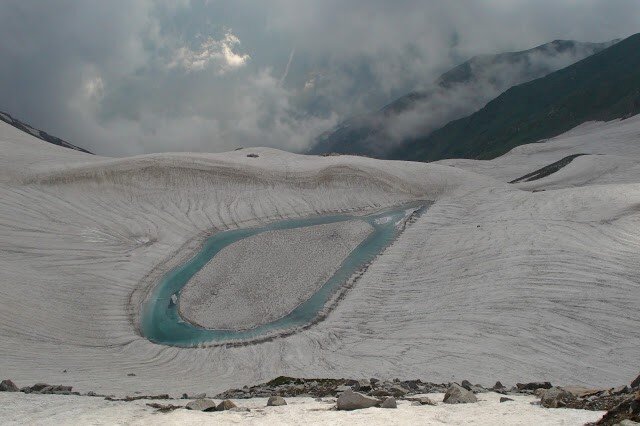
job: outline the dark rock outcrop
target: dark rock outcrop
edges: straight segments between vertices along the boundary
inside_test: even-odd
[[[447,390],[444,397],[443,402],[449,404],[472,403],[477,402],[477,397],[470,391],[464,388],[459,385],[454,383]]]
[[[72,149],[90,154],[92,153],[57,137],[50,135],[43,131],[36,129],[4,112],[0,112],[0,121],[3,121],[23,131],[24,132],[49,143],[63,147]]]
[[[636,394],[628,398],[618,405],[607,412],[595,425],[604,426],[611,426],[619,424],[624,424],[624,420],[635,422],[640,422],[640,392],[637,392]]]

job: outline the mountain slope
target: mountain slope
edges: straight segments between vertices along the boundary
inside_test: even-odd
[[[455,119],[460,118],[479,109],[488,101],[512,86],[546,75],[603,49],[615,42],[599,43],[583,43],[572,41],[557,40],[525,51],[476,56],[441,75],[429,90],[411,92],[373,113],[349,119],[330,131],[320,136],[310,153],[317,154],[332,152],[361,154],[382,157],[405,140],[416,136],[425,137],[432,131]]]
[[[542,78],[511,88],[474,114],[450,123],[427,137],[418,137],[399,147],[391,154],[390,158],[431,161],[448,158],[468,158],[485,159],[494,158],[517,146],[558,135],[586,121],[603,120],[628,117],[640,112],[640,34],[636,34],[582,61]]]
[[[42,131],[34,128],[14,118],[10,115],[4,112],[0,111],[0,119],[6,123],[13,126],[42,140],[59,146],[91,154],[93,153],[74,145],[66,141]]]

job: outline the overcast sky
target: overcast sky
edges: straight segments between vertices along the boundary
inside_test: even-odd
[[[304,150],[312,138],[344,118],[378,108],[410,90],[425,87],[442,72],[473,55],[526,49],[558,38],[600,42],[640,32],[640,1],[632,0],[280,0],[179,0],[3,0],[0,9],[0,109],[23,121],[98,154],[118,156],[165,151],[219,152],[242,146],[270,146],[295,151]]]

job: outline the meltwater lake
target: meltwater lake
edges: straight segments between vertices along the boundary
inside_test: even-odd
[[[199,251],[190,260],[166,273],[153,289],[142,308],[140,328],[143,336],[155,343],[173,346],[188,347],[207,345],[242,343],[260,340],[307,326],[315,321],[332,297],[348,281],[351,276],[370,262],[388,246],[402,231],[407,220],[412,216],[421,214],[429,207],[427,201],[399,206],[364,216],[348,215],[333,215],[296,219],[281,220],[259,227],[235,229],[217,233],[206,240]],[[286,230],[343,221],[366,221],[374,230],[347,256],[333,275],[309,298],[286,315],[274,321],[259,325],[253,328],[238,330],[220,330],[204,328],[186,321],[180,315],[178,307],[180,296],[180,292],[193,276],[224,248],[243,239],[269,231]]]

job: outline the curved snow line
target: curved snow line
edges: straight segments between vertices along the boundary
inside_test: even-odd
[[[233,230],[215,234],[204,243],[190,260],[166,272],[160,282],[147,296],[143,305],[139,329],[143,336],[156,343],[174,346],[189,347],[199,345],[210,346],[247,344],[267,341],[279,336],[290,335],[300,330],[306,329],[326,316],[331,308],[354,281],[354,277],[361,275],[366,268],[399,234],[404,228],[405,224],[424,212],[426,203],[416,207],[405,206],[365,216],[345,215],[282,221],[258,228]],[[193,276],[224,248],[245,238],[272,230],[292,229],[320,224],[348,221],[355,219],[363,220],[373,226],[373,231],[345,259],[329,280],[309,298],[293,309],[287,314],[273,321],[247,329],[231,330],[209,329],[188,320],[181,314],[179,307],[179,294]],[[383,221],[379,220],[390,216],[395,219]],[[172,301],[178,295],[178,304]]]

